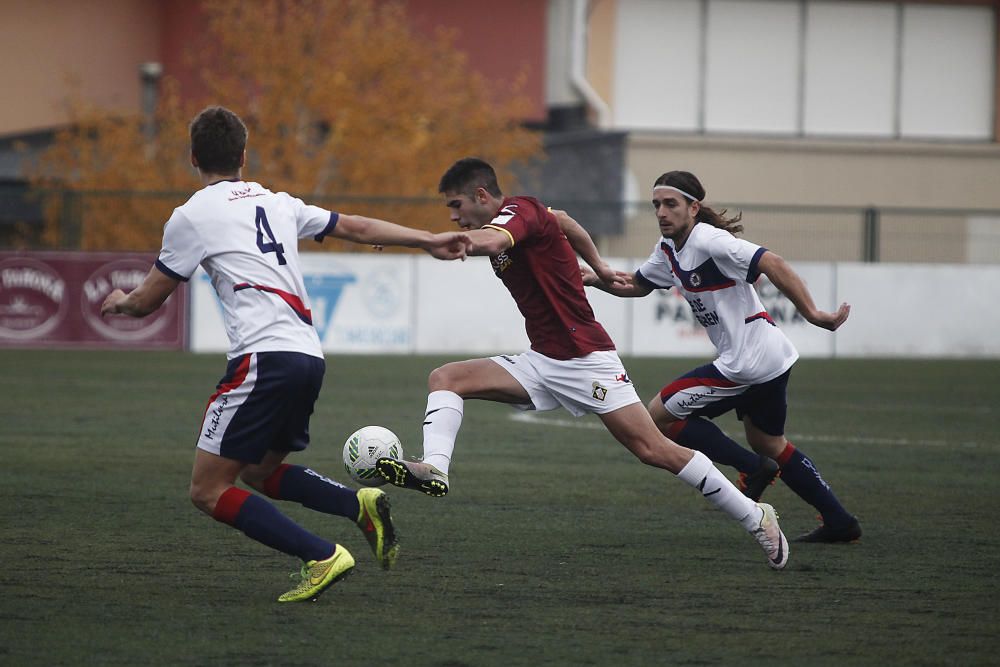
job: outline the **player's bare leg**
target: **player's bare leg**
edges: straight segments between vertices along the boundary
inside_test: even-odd
[[[710,420],[696,416],[681,419],[668,411],[659,392],[647,405],[648,412],[659,429],[665,436],[681,445],[702,452],[718,465],[735,467],[739,473],[737,488],[756,503],[768,486],[772,484],[779,471],[778,464],[768,457],[744,448],[726,435]]]
[[[777,515],[770,505],[755,503],[744,495],[718,470],[704,454],[682,447],[665,437],[654,424],[646,409],[639,403],[635,403],[599,416],[612,434],[643,463],[668,470],[702,493],[705,498],[736,520],[755,538],[767,555],[769,567],[781,570],[788,561],[788,544],[777,523]]]

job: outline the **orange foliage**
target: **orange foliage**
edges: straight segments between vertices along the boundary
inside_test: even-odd
[[[151,138],[144,134],[142,118],[110,118],[93,110],[75,109],[74,125],[57,136],[55,143],[44,155],[35,181],[38,186],[62,185],[81,192],[100,190],[173,193],[164,197],[84,196],[81,216],[81,247],[89,249],[156,249],[169,211],[199,185],[188,162],[187,124],[199,108],[218,103],[240,113],[249,128],[249,158],[243,177],[343,212],[367,214],[414,226],[439,230],[451,228],[445,208],[437,202],[406,203],[405,198],[436,198],[437,178],[457,158],[475,154],[496,164],[502,184],[510,182],[509,164],[538,156],[541,138],[517,124],[530,109],[519,82],[485,80],[463,53],[455,51],[453,35],[442,30],[432,40],[413,32],[401,3],[366,0],[205,0],[202,8],[209,32],[203,48],[190,54],[204,80],[210,98],[183,104],[174,83],[166,76],[157,113],[157,134]],[[53,220],[46,240],[58,245],[61,226]],[[384,204],[366,197],[395,199]],[[327,243],[327,250],[345,247]]]

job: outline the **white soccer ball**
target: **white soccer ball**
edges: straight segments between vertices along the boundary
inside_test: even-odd
[[[383,457],[403,459],[403,448],[397,436],[390,430],[380,426],[366,426],[354,432],[344,444],[343,457],[346,471],[353,480],[364,486],[380,486],[386,483],[375,467],[377,460]]]

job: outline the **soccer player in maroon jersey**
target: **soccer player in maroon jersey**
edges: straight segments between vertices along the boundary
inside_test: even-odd
[[[468,255],[489,255],[494,272],[510,292],[524,318],[531,349],[515,356],[502,355],[445,364],[431,372],[424,425],[423,462],[380,459],[376,467],[395,486],[416,489],[432,496],[444,496],[449,490],[448,471],[466,399],[481,399],[511,404],[521,409],[550,410],[562,406],[574,416],[595,412],[611,434],[643,463],[668,470],[698,490],[752,534],[764,550],[770,567],[781,570],[787,562],[788,544],[777,523],[777,515],[769,504],[752,502],[727,480],[704,454],[677,445],[659,431],[640,400],[616,352],[614,343],[594,315],[584,291],[577,254],[609,285],[622,279],[602,260],[589,234],[567,215],[554,213],[533,197],[504,197],[491,166],[478,158],[463,158],[448,169],[438,187],[453,220],[471,239]]]

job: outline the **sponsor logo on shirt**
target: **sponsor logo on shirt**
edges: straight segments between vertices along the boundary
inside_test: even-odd
[[[506,250],[494,257],[490,257],[491,265],[496,276],[498,277],[512,265],[512,259]]]

